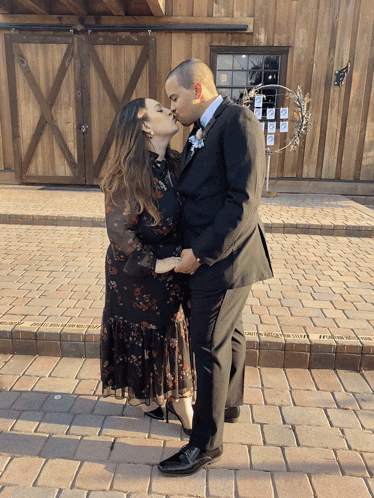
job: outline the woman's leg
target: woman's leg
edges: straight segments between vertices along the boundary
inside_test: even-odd
[[[184,427],[187,429],[192,429],[193,414],[194,414],[192,406],[192,396],[188,397],[181,397],[173,402],[173,407],[175,411],[179,416],[183,422]]]

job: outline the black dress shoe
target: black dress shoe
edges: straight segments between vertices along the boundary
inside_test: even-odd
[[[205,468],[212,463],[219,460],[223,452],[222,446],[213,450],[202,450],[194,446],[188,444],[182,447],[180,451],[171,457],[163,461],[158,465],[158,469],[164,474],[168,475],[181,476],[194,474],[202,468]]]
[[[152,411],[144,412],[144,416],[145,416],[158,420],[164,420],[164,418],[163,411],[161,407],[158,407]]]
[[[226,422],[233,423],[238,422],[240,415],[240,408],[239,406],[235,406],[233,407],[226,407],[225,410],[225,417],[224,421]]]

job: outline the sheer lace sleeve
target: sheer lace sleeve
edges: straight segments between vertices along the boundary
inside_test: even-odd
[[[115,196],[115,203],[111,202],[106,203],[106,225],[109,239],[114,251],[116,259],[126,261],[124,269],[129,275],[142,277],[153,274],[155,269],[156,259],[154,255],[152,246],[143,243],[138,232],[139,218],[141,215],[137,214],[136,206],[136,202],[131,202],[129,211],[126,209],[124,201],[120,195]]]

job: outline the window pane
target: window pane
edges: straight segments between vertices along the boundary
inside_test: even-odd
[[[242,103],[241,100],[243,96],[243,88],[233,88],[232,91],[232,98],[234,102],[240,104]]]
[[[250,71],[248,74],[248,85],[257,85],[262,83],[262,72],[260,71]]]
[[[268,88],[264,88],[261,93],[267,97],[263,99],[263,107],[266,108],[270,108],[277,107],[276,102],[276,97],[277,93],[276,89]]]
[[[262,70],[263,60],[263,56],[262,56],[253,55],[249,56],[249,70],[253,70],[260,69]]]
[[[278,82],[278,72],[274,71],[265,71],[264,74],[264,84],[277,84]]]
[[[280,56],[275,56],[277,55],[271,56],[270,55],[265,57],[264,68],[266,70],[279,70],[279,62]]]
[[[231,95],[231,91],[230,89],[222,88],[217,88],[217,90],[218,94],[222,96],[222,97],[226,97],[228,95],[230,96]]]
[[[232,72],[230,71],[217,71],[216,86],[231,86],[232,84]]]
[[[232,55],[228,54],[220,54],[222,55],[217,55],[217,68],[218,70],[223,69],[232,69],[233,57]]]
[[[247,73],[244,71],[234,71],[233,74],[233,85],[242,86],[246,86]]]
[[[233,68],[238,70],[242,69],[243,70],[247,70],[248,64],[248,56],[243,54],[244,55],[238,55],[234,56],[234,64]]]
[[[217,54],[217,60],[216,83],[219,93],[224,96],[229,95],[237,104],[242,104],[243,93],[245,88],[249,90],[260,85],[275,85],[280,83],[280,73],[282,57],[279,53],[277,55],[266,53],[266,47],[262,53],[247,53],[243,53],[239,47],[238,52],[234,54]],[[258,108],[254,109],[254,100],[250,103],[250,108],[258,113],[260,119],[266,119],[266,111],[268,107],[279,108],[279,96],[275,87],[271,86],[260,90],[264,97],[263,106],[262,110]]]

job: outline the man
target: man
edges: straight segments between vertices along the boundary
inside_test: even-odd
[[[192,297],[191,336],[197,371],[197,394],[192,432],[189,443],[173,456],[159,464],[159,471],[172,475],[189,475],[219,459],[222,453],[224,421],[231,422],[237,421],[243,400],[245,359],[245,340],[241,315],[253,282],[273,277],[263,229],[258,213],[266,166],[264,135],[259,122],[251,111],[235,104],[227,97],[218,96],[212,72],[204,63],[193,58],[183,62],[172,71],[166,80],[165,87],[174,115],[184,126],[196,124],[183,151],[178,189],[183,199],[182,211],[185,248],[182,253],[182,261],[174,270],[189,274]]]

